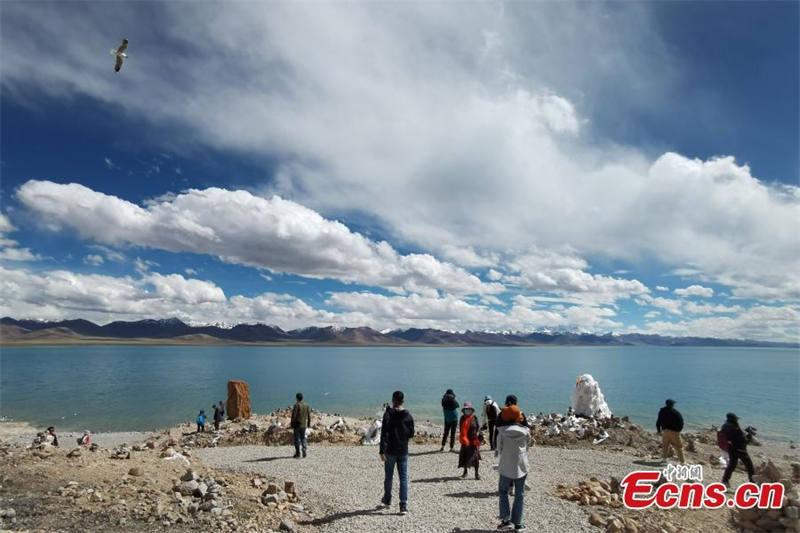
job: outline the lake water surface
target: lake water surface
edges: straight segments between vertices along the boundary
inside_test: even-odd
[[[772,348],[584,347],[386,348],[193,346],[61,346],[0,349],[0,415],[42,426],[53,425],[60,429],[123,430],[148,430],[193,420],[201,407],[208,412],[213,402],[225,399],[228,379],[244,379],[250,386],[253,412],[263,413],[292,403],[296,391],[302,391],[314,409],[366,417],[377,413],[396,388],[405,391],[408,407],[417,418],[440,419],[439,401],[446,388],[454,388],[460,402],[469,401],[479,405],[486,393],[500,400],[508,393],[517,394],[524,412],[565,412],[577,375],[588,372],[598,380],[613,412],[652,429],[658,409],[667,397],[674,398],[689,427],[721,423],[727,410],[737,412],[743,424],[758,427],[760,436],[781,440],[800,439],[800,351]]]

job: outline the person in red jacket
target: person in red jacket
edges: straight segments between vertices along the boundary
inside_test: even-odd
[[[461,477],[466,478],[469,468],[474,468],[475,472],[475,479],[480,479],[479,470],[479,463],[481,458],[479,449],[481,443],[479,425],[473,406],[470,402],[465,402],[459,424],[459,441],[461,445],[459,455],[458,467],[464,469],[463,473]]]

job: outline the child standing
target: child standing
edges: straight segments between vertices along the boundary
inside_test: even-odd
[[[205,430],[205,424],[206,416],[204,410],[201,410],[198,415],[196,420],[197,426],[197,432],[204,432]]]

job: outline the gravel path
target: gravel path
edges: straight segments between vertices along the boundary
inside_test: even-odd
[[[458,454],[440,453],[434,446],[412,446],[410,452],[409,515],[397,515],[398,485],[395,479],[392,509],[375,510],[382,495],[383,469],[375,447],[319,446],[310,448],[308,459],[292,460],[293,447],[244,446],[197,449],[194,454],[209,466],[243,472],[256,472],[279,481],[290,479],[296,481],[303,503],[313,512],[314,520],[300,523],[301,529],[340,532],[383,531],[469,532],[494,531],[498,522],[497,473],[491,469],[491,452],[485,451],[480,480],[458,478],[460,470],[456,468]],[[549,495],[558,483],[574,484],[592,475],[604,478],[614,475],[620,477],[630,470],[643,467],[634,463],[635,458],[621,454],[591,450],[572,450],[536,447],[531,452],[532,473],[528,479],[524,519],[529,531],[560,533],[566,531],[597,531],[588,524],[586,514],[576,505]]]

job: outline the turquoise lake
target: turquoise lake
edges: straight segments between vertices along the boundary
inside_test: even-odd
[[[208,412],[213,402],[225,399],[228,379],[245,379],[250,385],[253,412],[262,413],[292,404],[296,391],[302,391],[314,409],[368,417],[377,413],[396,388],[406,392],[407,406],[418,419],[440,420],[439,400],[446,388],[453,388],[460,402],[480,403],[486,394],[503,399],[507,393],[517,394],[524,412],[566,412],[577,375],[590,372],[599,382],[611,409],[652,430],[658,410],[668,396],[676,399],[689,428],[722,423],[726,411],[735,411],[744,425],[754,425],[763,438],[800,440],[800,353],[797,349],[684,347],[522,347],[441,348],[174,346],[61,346],[0,349],[0,415],[42,426],[53,425],[61,429],[90,429],[94,431],[147,430],[166,427],[181,421],[192,421],[201,407]]]

